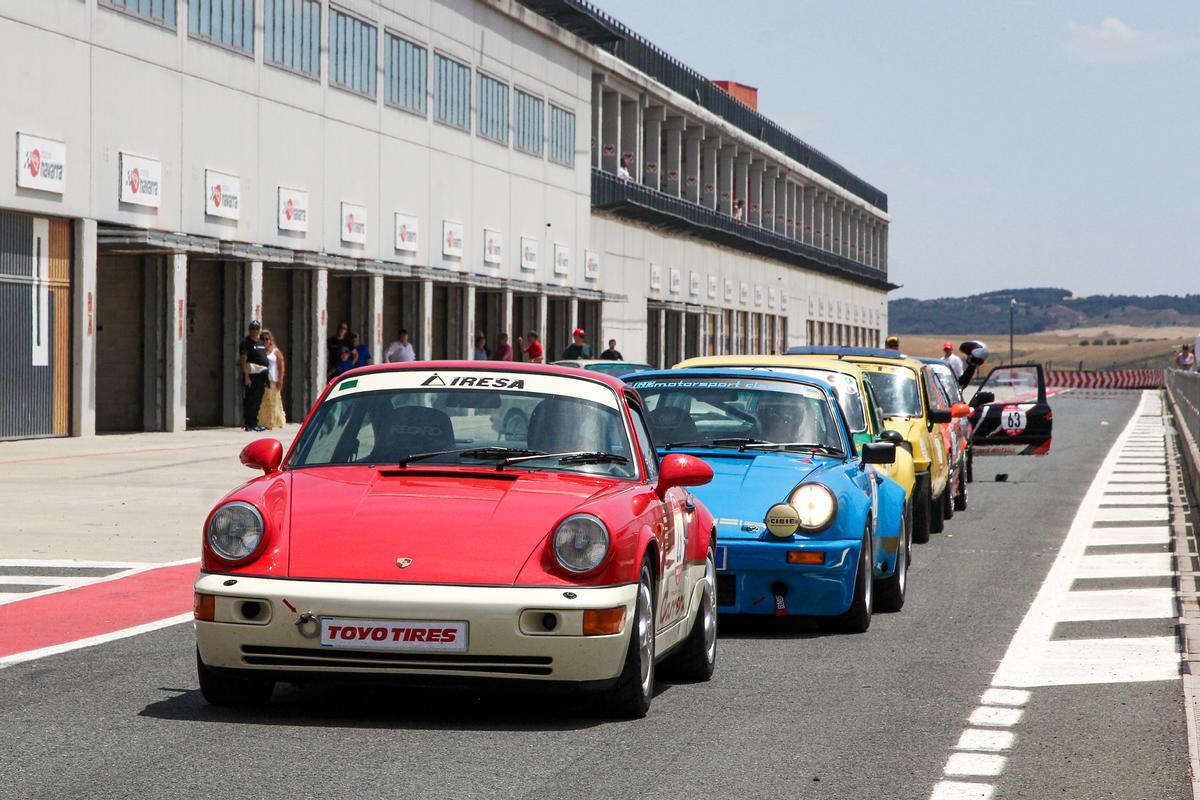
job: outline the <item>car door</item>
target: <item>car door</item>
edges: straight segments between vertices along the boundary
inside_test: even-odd
[[[924,442],[929,451],[931,488],[935,497],[939,496],[949,481],[950,464],[947,454],[950,448],[948,424],[933,422],[928,419],[928,411],[935,410],[949,412],[950,408],[930,368],[926,366],[920,370],[920,383],[925,400],[926,418],[926,434]]]
[[[1052,439],[1053,417],[1046,391],[1042,364],[999,365],[991,371],[968,403],[972,406],[972,444],[978,455],[1018,454],[1023,455],[1045,455],[1049,453]]]

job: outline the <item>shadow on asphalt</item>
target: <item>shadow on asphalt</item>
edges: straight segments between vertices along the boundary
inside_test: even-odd
[[[336,727],[367,729],[486,731],[562,731],[587,729],[618,721],[602,715],[595,695],[494,690],[488,691],[378,685],[304,685],[278,684],[269,705],[246,708],[222,708],[207,704],[198,689],[158,687],[167,697],[146,706],[138,716],[173,721],[243,724]],[[672,683],[660,680],[656,684],[655,698],[670,690]]]

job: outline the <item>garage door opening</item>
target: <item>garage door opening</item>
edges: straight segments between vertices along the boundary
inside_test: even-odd
[[[96,429],[98,433],[139,431],[144,429],[144,354],[147,331],[144,322],[146,267],[144,258],[139,256],[102,256],[97,259],[96,300]]]

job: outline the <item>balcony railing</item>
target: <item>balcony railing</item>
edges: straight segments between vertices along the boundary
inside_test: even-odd
[[[828,275],[875,288],[889,290],[897,287],[887,281],[886,270],[881,270],[733,218],[709,208],[615,176],[593,167],[592,172],[592,206],[596,209],[639,220],[655,227],[693,236],[765,257],[793,264]]]
[[[517,0],[524,5],[585,39],[607,50],[636,69],[691,100],[752,136],[883,211],[887,211],[887,194],[861,179],[829,157],[764,116],[744,105],[692,68],[684,64],[586,0]]]

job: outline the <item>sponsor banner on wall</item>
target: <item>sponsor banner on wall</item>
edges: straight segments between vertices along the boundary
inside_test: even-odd
[[[160,160],[119,152],[120,196],[120,202],[148,207],[156,208],[160,207],[162,187],[162,169]]]
[[[484,248],[483,259],[485,264],[494,266],[498,266],[502,264],[503,245],[503,237],[500,232],[492,229],[484,228]]]
[[[534,238],[522,236],[520,239],[521,252],[520,267],[522,271],[531,272],[536,272],[538,268],[538,240]]]
[[[462,223],[443,219],[442,254],[448,257],[461,258],[463,254],[464,240],[465,235]]]
[[[716,299],[718,295],[719,283],[717,276],[709,276],[708,281],[708,297],[711,299]]]
[[[236,220],[240,217],[240,177],[211,170],[205,170],[205,211],[206,215]]]
[[[341,241],[346,243],[359,244],[365,244],[367,240],[367,210],[365,206],[349,203],[341,202]]]
[[[600,271],[600,256],[598,252],[591,250],[584,250],[584,274],[585,280],[594,281],[598,280]]]
[[[394,216],[395,222],[395,233],[394,250],[402,252],[417,253],[419,246],[419,222],[417,216],[396,212]]]
[[[656,291],[660,291],[662,287],[662,277],[661,266],[657,264],[651,263],[650,268],[650,289]]]
[[[309,223],[309,192],[280,186],[278,190],[277,213],[279,230],[298,232],[307,232]]]
[[[17,137],[17,187],[61,194],[65,192],[66,156],[65,144],[60,141],[18,132]]]
[[[740,282],[740,290],[739,299],[742,304],[748,303],[750,298],[750,287],[749,283],[742,281],[744,282]]]
[[[754,302],[755,306],[760,307],[764,304],[765,294],[764,287],[761,285],[755,285],[754,290]]]
[[[668,285],[669,293],[676,294],[681,291],[682,283],[681,269],[674,267],[669,269]]]
[[[724,282],[724,300],[731,303],[734,299],[735,288],[734,290],[734,282],[732,279],[726,278]]]
[[[773,309],[776,305],[777,299],[777,290],[772,286],[768,291],[768,307]]]
[[[788,312],[788,296],[785,292],[781,292],[780,303],[780,307],[782,312]]]
[[[570,248],[565,244],[554,243],[554,274],[560,276],[566,276],[570,275]]]
[[[701,292],[702,280],[701,276],[698,272],[692,271],[689,277],[689,295],[693,297],[699,297]]]

